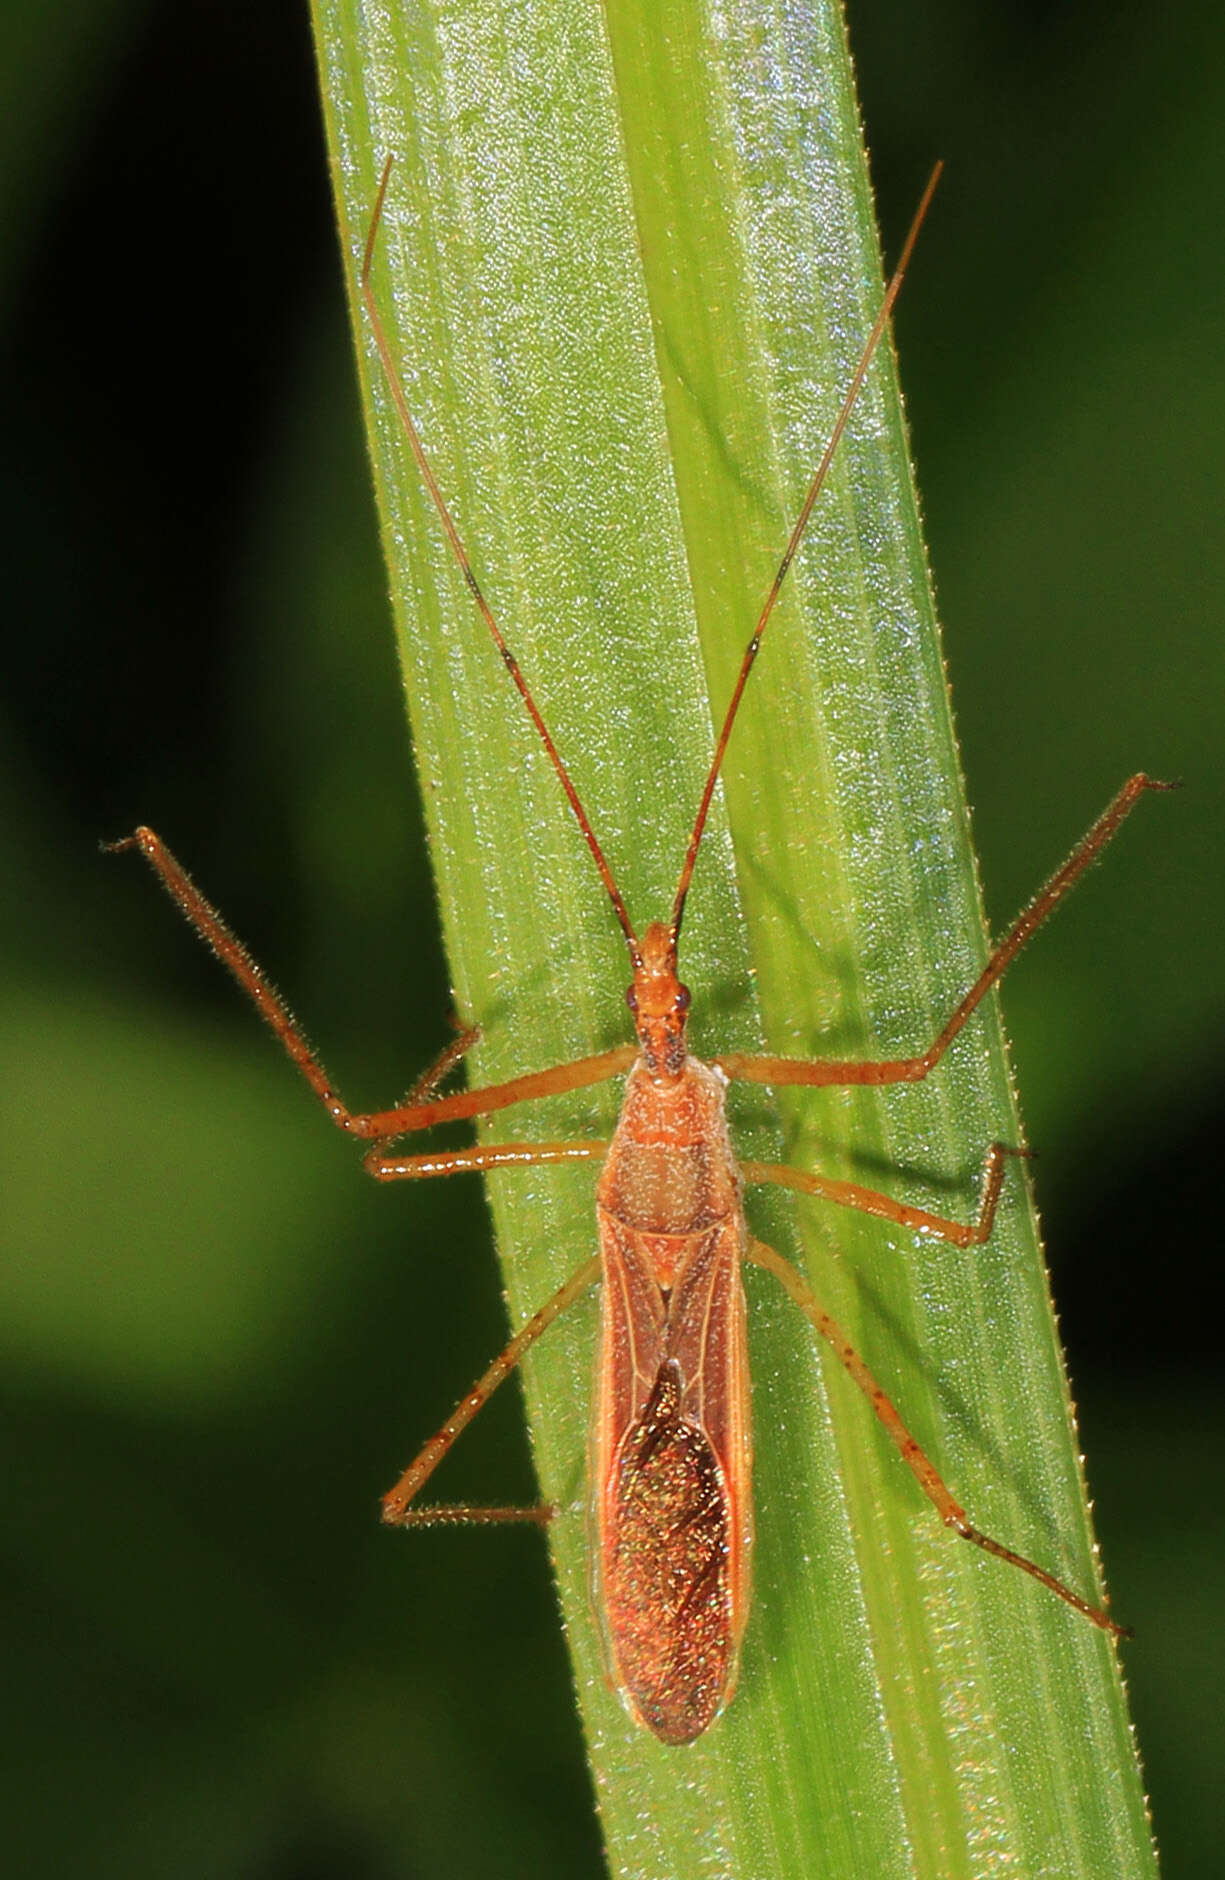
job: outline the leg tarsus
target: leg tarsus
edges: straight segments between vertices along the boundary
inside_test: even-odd
[[[551,1505],[544,1503],[532,1506],[483,1506],[464,1504],[450,1504],[420,1508],[391,1506],[391,1495],[384,1497],[382,1519],[384,1524],[403,1528],[440,1526],[520,1524],[546,1527],[558,1511]]]
[[[1134,1629],[1112,1619],[1107,1613],[1085,1601],[1044,1569],[983,1533],[963,1519],[946,1518],[945,1524],[962,1538],[974,1544],[993,1556],[1019,1568],[1037,1580],[1092,1623],[1116,1638],[1135,1638]]]

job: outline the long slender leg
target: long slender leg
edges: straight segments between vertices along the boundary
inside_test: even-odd
[[[1029,1151],[996,1143],[991,1145],[983,1164],[981,1195],[977,1216],[972,1223],[962,1223],[898,1202],[878,1192],[859,1185],[822,1176],[785,1165],[742,1163],[741,1172],[747,1184],[770,1183],[810,1194],[920,1232],[926,1232],[960,1247],[984,1243],[991,1233],[1008,1157],[1027,1157]]]
[[[633,1044],[522,1076],[501,1084],[436,1098],[428,1094],[468,1047],[462,1038],[451,1043],[410,1094],[410,1100],[394,1108],[371,1113],[352,1113],[334,1090],[323,1066],[296,1020],[257,964],[154,831],[142,826],[130,837],[105,846],[111,853],[137,849],[149,862],[180,909],[255,1006],[334,1123],[345,1132],[363,1140],[377,1140],[426,1129],[439,1123],[488,1114],[525,1100],[569,1091],[606,1081],[629,1068],[638,1050]]]
[[[1038,927],[1053,912],[1083,872],[1107,844],[1145,791],[1167,791],[1178,786],[1136,773],[1123,786],[1071,854],[1024,911],[991,954],[984,969],[928,1049],[915,1057],[884,1061],[814,1061],[731,1053],[714,1060],[730,1079],[775,1085],[832,1086],[865,1085],[876,1086],[923,1080],[935,1066],[978,1005]]]
[[[479,1172],[510,1165],[523,1166],[603,1159],[609,1146],[606,1141],[515,1142],[399,1157],[384,1155],[378,1144],[368,1152],[363,1162],[365,1170],[377,1180],[423,1179],[463,1172]]]
[[[526,1351],[600,1275],[600,1258],[595,1255],[577,1270],[517,1333],[454,1410],[449,1420],[432,1436],[382,1501],[382,1519],[390,1525],[414,1526],[524,1522],[547,1523],[554,1511],[547,1503],[531,1507],[484,1507],[462,1504],[413,1508],[409,1506],[458,1437],[522,1358]]]
[[[827,1343],[864,1396],[945,1525],[967,1541],[1024,1571],[1101,1629],[1116,1637],[1131,1636],[1130,1630],[1114,1621],[1105,1611],[1088,1603],[1041,1567],[974,1528],[924,1451],[907,1429],[893,1404],[834,1320],[825,1311],[805,1281],[787,1261],[765,1243],[750,1239],[746,1249],[747,1257],[773,1275]]]

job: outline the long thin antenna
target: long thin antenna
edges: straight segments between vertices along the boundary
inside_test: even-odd
[[[625,904],[576,790],[512,651],[508,647],[478,584],[466,550],[431,469],[418,432],[406,402],[370,283],[373,254],[393,159],[389,153],[384,164],[367,235],[359,279],[360,288],[383,373],[399,419],[427,491],[440,520],[450,548],[495,645],[525,705],[590,850],[629,947],[632,963],[640,963],[640,950]]]
[[[913,218],[901,255],[891,278],[834,425],[746,649],[698,807],[674,899],[670,925],[674,950],[678,938],[687,894],[717,780],[740,702],[766,627],[820,491],[896,299],[943,167],[936,163]]]

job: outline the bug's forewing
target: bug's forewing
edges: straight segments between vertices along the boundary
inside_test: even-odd
[[[632,1230],[600,1210],[605,1285],[594,1462],[601,1602],[612,1675],[635,1717],[667,1742],[689,1742],[707,1727],[731,1695],[747,1611],[751,1510],[748,1478],[750,1455],[744,1298],[739,1273],[744,1224],[738,1211],[688,1236],[654,1236]],[[666,1293],[655,1275],[661,1265],[675,1274]]]

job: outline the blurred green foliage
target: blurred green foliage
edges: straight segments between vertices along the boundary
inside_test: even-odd
[[[366,1185],[242,1006],[137,870],[93,848],[145,817],[164,830],[306,1018],[341,1086],[361,1103],[394,1096],[438,1046],[448,1002],[412,792],[323,177],[304,17],[294,8],[33,7],[9,10],[4,128],[6,686],[0,760],[3,940],[0,1357],[6,1451],[3,1812],[11,1870],[25,1874],[348,1876],[600,1871],[597,1836],[542,1551],[529,1535],[448,1534],[391,1547],[373,1519],[376,1495],[503,1335],[480,1195],[459,1183],[403,1194]],[[1183,775],[1187,790],[1122,841],[1005,992],[1113,1598],[1141,1635],[1126,1660],[1167,1877],[1214,1873],[1219,1757],[1222,1411],[1201,1291],[1218,1240],[1210,1168],[1222,1118],[1221,438],[1225,389],[1216,365],[1225,21],[1209,7],[1160,26],[1137,7],[860,6],[850,19],[889,252],[933,154],[950,168],[897,331],[988,903],[1000,926],[1131,768]],[[513,1398],[453,1466],[456,1493],[527,1492]]]

